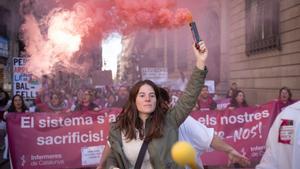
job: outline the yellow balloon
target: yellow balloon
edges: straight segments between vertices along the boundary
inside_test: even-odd
[[[190,143],[182,141],[177,141],[173,146],[171,151],[171,155],[173,159],[178,165],[183,166],[187,165],[192,166],[193,166],[196,164],[195,161],[196,152],[195,150]]]

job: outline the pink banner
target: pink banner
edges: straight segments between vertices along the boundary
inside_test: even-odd
[[[195,119],[204,124],[208,127],[214,128],[217,135],[218,135],[225,140],[225,142],[231,145],[235,148],[241,153],[249,158],[253,163],[258,162],[261,158],[264,152],[265,148],[265,144],[268,133],[273,121],[275,115],[277,115],[276,104],[275,102],[270,102],[258,107],[241,108],[233,110],[225,109],[227,110],[217,111],[193,112],[192,115]],[[204,154],[202,158],[205,165],[226,165],[228,161],[226,154],[220,152],[212,151]]]
[[[116,112],[119,112],[119,109],[108,109],[98,112],[68,113],[57,114],[53,113],[26,113],[22,114],[16,113],[9,113],[7,121],[8,123],[8,134],[12,164],[14,169],[29,169],[72,168],[80,168],[90,166],[96,166],[99,162],[100,157],[104,148],[108,134],[109,121],[114,121],[116,117]]]
[[[24,168],[28,169],[79,168],[97,165],[103,150],[108,134],[109,122],[114,121],[120,109],[107,109],[97,112],[69,113],[64,114],[46,113],[28,113],[24,114],[10,113],[7,120],[8,124],[8,132],[11,156],[14,169],[19,169]],[[252,107],[233,110],[194,112],[191,115],[200,122],[215,129],[216,133],[240,152],[248,157],[253,162],[259,161],[264,151],[266,138],[270,127],[275,117],[279,113],[275,102],[271,102],[258,107]],[[227,156],[223,153],[213,151],[203,154],[202,159],[205,165],[227,165]]]

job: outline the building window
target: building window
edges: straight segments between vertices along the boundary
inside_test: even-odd
[[[279,0],[246,0],[246,54],[249,56],[261,52],[276,49],[280,49],[279,21]]]

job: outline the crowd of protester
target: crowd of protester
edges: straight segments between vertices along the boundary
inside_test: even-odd
[[[5,115],[9,112],[17,112],[21,111],[26,112],[53,112],[57,113],[64,112],[89,111],[98,111],[105,108],[118,107],[120,108],[124,105],[129,94],[129,88],[132,87],[125,84],[116,86],[110,85],[94,87],[89,83],[85,81],[74,80],[71,76],[66,76],[61,73],[51,78],[47,76],[43,76],[41,90],[37,94],[35,100],[25,100],[21,95],[15,95],[11,98],[7,92],[0,88],[0,121],[5,120]],[[237,83],[233,82],[229,88],[225,96],[216,98],[208,91],[209,87],[205,85],[201,90],[196,105],[192,111],[204,111],[213,110],[232,109],[243,107],[248,107],[248,105],[245,92],[239,88]],[[273,100],[277,102],[277,109],[279,110],[295,102],[292,98],[292,91],[287,87],[283,87],[279,89],[278,97]],[[168,92],[170,96],[170,107],[174,106],[182,92],[183,91],[167,88],[169,87],[164,87]],[[223,100],[226,105],[221,107],[217,104],[218,100]],[[19,104],[22,104],[22,110],[15,107]],[[4,126],[1,121],[0,126]],[[20,99],[22,103],[18,103]]]
[[[44,77],[42,85],[42,89],[38,92],[35,100],[26,100],[20,95],[14,95],[11,99],[8,93],[2,89],[0,89],[0,113],[1,123],[0,127],[5,129],[6,114],[14,112],[51,112],[58,113],[84,111],[98,111],[105,108],[116,107],[121,108],[125,103],[129,95],[129,90],[130,86],[125,85],[113,86],[109,85],[95,88],[93,88],[88,85],[83,85],[75,87],[73,85],[73,89],[67,89],[72,86],[69,81],[64,81],[55,83],[47,77]],[[246,100],[246,95],[242,90],[238,88],[237,84],[233,83],[224,97],[220,98],[228,100],[227,106],[222,108],[232,110],[237,108],[249,106]],[[200,111],[219,110],[215,97],[209,93],[208,86],[204,86],[200,91],[196,105],[192,111]],[[291,90],[287,87],[283,87],[279,89],[278,98],[274,99],[277,103],[278,109],[281,110],[285,107],[294,103],[296,101],[292,99]],[[172,107],[182,93],[182,91],[172,89],[165,87],[170,95],[170,106]]]
[[[73,85],[60,85],[65,83],[70,84],[69,81],[58,82],[61,80],[55,80],[44,77],[41,90],[37,94],[36,98],[33,100],[24,100],[22,96],[18,95],[14,95],[11,100],[8,93],[2,89],[0,89],[0,119],[3,120],[4,111],[5,112],[15,111],[12,106],[14,102],[15,97],[22,100],[24,110],[21,111],[32,112],[57,112],[55,113],[64,112],[89,111],[98,111],[105,108],[116,107],[120,108],[124,105],[129,94],[129,90],[130,86],[126,85],[114,86],[110,85],[102,86],[97,88],[87,87],[84,85],[78,86],[72,89],[67,88]],[[245,92],[237,87],[237,83],[234,82],[228,90],[226,96],[216,99],[208,90],[208,86],[205,85],[201,90],[196,105],[192,111],[199,111],[218,110],[227,108],[232,109],[249,106],[247,102]],[[279,89],[278,97],[273,100],[279,103],[277,105],[279,110],[295,102],[292,98],[292,91],[287,87],[283,87]],[[170,103],[171,106],[175,105],[179,97],[183,92],[179,90],[175,90],[165,87],[164,87],[169,93],[171,98]],[[217,100],[227,100],[222,108],[217,107]],[[53,81],[59,81],[56,83]]]

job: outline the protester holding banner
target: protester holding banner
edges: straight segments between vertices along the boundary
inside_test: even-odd
[[[76,105],[75,106],[75,110],[73,111],[99,111],[101,108],[96,105],[93,101],[93,94],[92,90],[88,89],[86,89],[83,93],[82,99],[78,100]]]
[[[9,97],[8,93],[1,88],[0,89],[0,122],[1,124],[3,119],[3,115],[5,111],[5,109],[6,111],[9,105],[8,103],[9,101]]]
[[[299,169],[300,165],[299,157],[300,155],[300,101],[299,101],[287,107],[278,115],[271,128],[268,136],[266,146],[266,150],[261,160],[259,165],[256,166],[256,169]]]
[[[6,110],[3,116],[3,119],[6,120],[6,117],[8,113],[23,113],[29,111],[29,109],[28,109],[22,96],[17,94],[13,96],[11,105],[9,107],[7,111]],[[8,139],[6,134],[5,139],[5,149],[3,153],[3,159],[8,159]]]
[[[197,59],[196,66],[192,74],[189,82],[185,91],[178,101],[174,108],[170,109],[167,113],[164,112],[161,103],[165,101],[160,96],[159,88],[150,80],[141,81],[135,84],[130,91],[129,98],[121,113],[118,117],[116,122],[111,125],[109,136],[109,142],[111,146],[111,152],[107,159],[106,168],[131,168],[136,165],[138,155],[142,144],[148,148],[145,156],[140,159],[142,169],[158,168],[162,169],[167,168],[171,168],[175,169],[180,167],[172,160],[170,152],[172,146],[178,139],[178,129],[180,125],[186,118],[194,106],[200,91],[199,90],[203,86],[205,77],[207,72],[205,69],[205,61],[207,57],[207,50],[203,41],[198,44],[200,46],[199,51],[193,44],[194,53]]]
[[[282,111],[283,108],[292,104],[296,101],[292,99],[292,94],[291,90],[287,87],[282,87],[281,89],[280,87],[278,99],[276,100],[278,104],[278,107],[279,111]]]
[[[4,113],[7,109],[9,105],[9,97],[8,93],[1,88],[0,89],[0,128],[1,136],[0,134],[1,138],[0,136],[1,142],[0,140],[1,144],[3,141],[3,143],[7,142],[7,137],[5,137],[6,129],[6,122],[5,124],[3,117],[4,119]],[[4,153],[7,151],[4,151],[3,156],[4,154],[3,158],[4,157],[3,159],[6,159],[7,157],[7,153]],[[3,136],[2,134],[3,132]],[[1,148],[3,148],[2,146]]]
[[[215,110],[217,106],[216,102],[213,99],[209,94],[208,87],[207,85],[204,85],[201,90],[200,94],[198,98],[198,109],[201,111]]]
[[[47,103],[42,104],[42,106],[38,107],[38,110],[41,112],[52,112],[59,113],[67,111],[68,107],[68,106],[64,100],[64,99],[61,92],[57,91],[55,92],[51,92],[50,95],[50,101]]]
[[[241,90],[236,90],[238,91],[234,92],[229,105],[228,106],[229,109],[241,108],[242,107],[248,107],[248,105],[245,98],[245,93]]]
[[[3,118],[5,121],[7,113],[13,113],[11,112],[18,113],[27,112],[29,110],[25,103],[25,102],[22,96],[17,94],[13,96],[11,105],[9,106],[8,110],[4,113]]]

